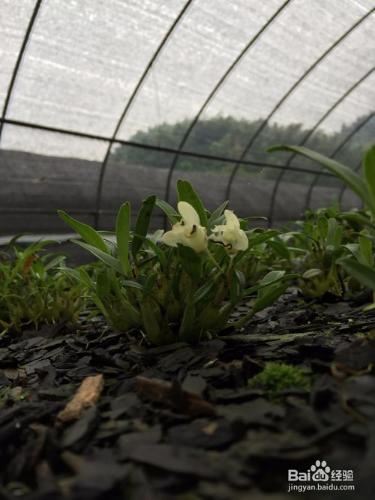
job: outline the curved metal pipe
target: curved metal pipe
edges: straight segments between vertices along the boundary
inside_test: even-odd
[[[181,151],[189,137],[194,127],[205,109],[224,82],[246,53],[273,22],[284,9],[292,0],[286,0],[261,28],[251,39],[221,77],[205,100],[187,129],[177,149]],[[179,156],[178,152],[172,161],[169,171],[167,179],[165,197],[166,201],[169,201],[170,196],[171,184],[173,173],[176,167]]]
[[[329,156],[330,158],[334,158],[353,137],[372,119],[375,114],[375,112],[372,112],[350,132],[346,138],[341,142]],[[306,198],[306,204],[305,209],[309,208],[313,190],[317,184],[321,176],[324,171],[323,167],[316,175],[311,184],[309,188]],[[345,185],[344,184],[340,191],[338,199],[339,203],[341,203],[343,193],[345,189]]]
[[[27,27],[25,34],[16,62],[8,88],[6,97],[4,103],[1,117],[0,126],[0,142],[1,140],[2,132],[3,130],[4,120],[6,116],[10,102],[11,97],[15,84],[20,67],[24,56],[29,39],[37,17],[43,0],[37,0],[34,6],[34,8]]]
[[[373,67],[369,70],[347,90],[342,94],[315,124],[308,132],[300,143],[300,146],[304,145],[320,125],[356,88],[367,78],[368,78],[375,69],[375,67]],[[272,194],[269,215],[269,224],[272,224],[273,215],[277,193],[281,182],[287,170],[294,158],[295,158],[296,154],[294,152],[290,157],[286,164],[286,170],[281,172],[276,180],[274,188]],[[307,202],[305,206],[308,206]]]
[[[116,137],[125,118],[130,110],[135,99],[150,71],[165,45],[190,6],[193,0],[188,0],[172,24],[154,53],[151,58],[127,102],[124,109],[119,118],[107,148],[100,170],[98,181],[96,197],[96,205],[95,228],[98,228],[101,207],[101,203],[104,179],[111,151],[112,145],[116,142]]]
[[[295,90],[318,65],[349,35],[375,11],[375,8],[372,8],[345,32],[327,49],[319,57],[289,89],[276,104],[252,136],[242,152],[240,159],[244,159],[250,149],[258,137],[267,125],[276,112]],[[232,185],[233,183],[239,167],[235,166],[233,169],[229,179],[225,197],[229,200]]]

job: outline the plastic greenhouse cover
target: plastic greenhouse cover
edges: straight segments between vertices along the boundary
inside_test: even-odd
[[[2,111],[0,127],[0,163],[2,211],[0,215],[0,233],[10,231],[13,223],[17,229],[62,230],[54,215],[56,207],[85,214],[91,219],[100,210],[100,224],[112,226],[115,208],[128,197],[136,207],[145,195],[154,192],[173,201],[173,185],[178,177],[193,180],[210,207],[229,196],[234,207],[247,214],[268,215],[278,222],[299,216],[308,203],[317,206],[331,203],[340,196],[347,206],[355,206],[357,201],[306,160],[265,153],[266,148],[280,141],[303,144],[339,158],[345,157],[355,168],[374,131],[375,73],[374,4],[372,0],[270,0],[264,3],[257,0],[169,0],[161,3],[155,0],[3,0],[0,4],[0,107]],[[294,192],[294,203],[286,194]]]

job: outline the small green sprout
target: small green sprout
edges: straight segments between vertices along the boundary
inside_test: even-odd
[[[353,255],[348,257],[344,255],[341,259],[336,262],[350,275],[364,286],[373,291],[373,299],[372,310],[375,306],[375,276],[373,250],[372,245],[375,238],[375,145],[373,145],[364,153],[362,164],[362,172],[357,173],[350,167],[340,163],[333,159],[304,147],[280,145],[269,149],[270,152],[277,151],[285,151],[300,155],[318,163],[325,169],[342,181],[347,188],[348,188],[360,198],[365,208],[364,214],[352,212],[348,214],[341,214],[341,217],[356,223],[367,231],[362,231],[362,238],[359,239],[358,245],[345,245]]]
[[[278,397],[280,392],[289,389],[310,390],[310,381],[305,371],[298,367],[282,363],[272,362],[268,362],[262,371],[249,380],[249,386],[255,388],[262,388],[267,392],[271,399],[274,399]]]
[[[54,324],[61,321],[75,323],[87,304],[87,292],[82,283],[79,283],[65,272],[65,256],[42,252],[49,241],[38,242],[23,248],[17,245],[14,239],[5,251],[0,252],[0,336],[9,331],[20,331],[26,326],[37,328],[43,324]]]

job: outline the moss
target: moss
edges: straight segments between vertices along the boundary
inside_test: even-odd
[[[28,392],[23,389],[23,388],[19,386],[11,388],[12,387],[6,387],[0,388],[0,409],[4,408],[10,401],[15,402],[17,402],[22,401],[28,397]]]
[[[262,388],[266,391],[270,398],[275,398],[281,392],[288,389],[310,390],[310,379],[301,368],[291,365],[273,362],[268,362],[261,372],[248,381],[250,387]]]

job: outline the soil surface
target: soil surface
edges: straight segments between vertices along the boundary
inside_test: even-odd
[[[272,307],[257,315],[242,333],[230,332],[196,346],[181,343],[160,347],[148,347],[138,331],[127,335],[111,331],[100,321],[82,324],[78,330],[70,331],[63,325],[42,328],[37,332],[25,330],[22,335],[8,334],[0,339],[0,499],[50,499],[203,500],[286,499],[292,496],[323,499],[338,498],[374,499],[375,483],[375,335],[375,313],[362,311],[367,297],[349,301],[304,301],[295,290],[291,290]],[[292,364],[306,369],[311,379],[311,391],[291,387],[271,396],[261,387],[253,387],[247,382],[270,361]],[[320,467],[317,460],[326,462],[322,469],[329,471],[346,471],[322,485],[355,486],[355,491],[310,491],[289,493],[288,468],[303,472]],[[95,374],[103,374],[104,387],[96,402],[70,421],[61,421],[58,416],[77,392],[83,380]],[[311,480],[293,485],[317,485]],[[237,313],[246,311],[246,304]]]

